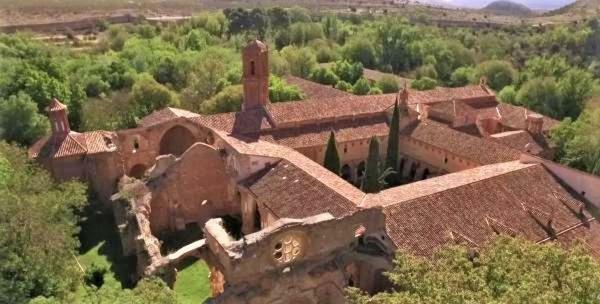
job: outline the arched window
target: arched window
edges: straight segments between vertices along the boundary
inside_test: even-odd
[[[255,70],[255,61],[251,61],[250,64],[250,73],[253,77],[254,76],[256,71]]]

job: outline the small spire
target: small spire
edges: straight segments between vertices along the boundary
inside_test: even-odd
[[[403,106],[407,106],[408,105],[408,101],[409,95],[408,86],[406,81],[404,81],[403,88],[398,92],[397,101],[398,102]]]
[[[480,78],[480,86],[483,88],[487,87],[487,77],[482,75]]]
[[[46,109],[49,112],[54,112],[64,110],[68,109],[67,108],[67,106],[60,102],[57,98],[53,98],[52,100]]]

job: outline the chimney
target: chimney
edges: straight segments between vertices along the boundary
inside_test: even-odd
[[[537,135],[542,133],[543,125],[543,116],[539,114],[535,113],[526,113],[526,127],[527,131],[534,135]]]
[[[253,40],[244,48],[242,56],[243,64],[243,85],[244,95],[242,107],[242,111],[263,107],[269,102],[268,91],[269,74],[268,55],[268,49],[265,44],[258,40]]]
[[[48,113],[52,129],[52,136],[55,137],[65,136],[71,131],[68,119],[67,105],[62,104],[58,99],[54,98],[46,109]]]

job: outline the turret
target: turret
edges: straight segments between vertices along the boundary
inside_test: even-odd
[[[67,106],[63,104],[57,99],[53,98],[47,109],[51,125],[52,131],[52,137],[58,137],[65,136],[71,131],[68,119],[68,110]]]
[[[268,53],[268,49],[266,45],[260,41],[256,40],[253,40],[244,48],[242,57],[243,61],[243,76],[244,98],[242,108],[244,111],[265,106],[269,102],[268,91],[269,74]]]

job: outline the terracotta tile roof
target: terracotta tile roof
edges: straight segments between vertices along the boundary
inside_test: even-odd
[[[87,155],[99,153],[112,152],[116,150],[116,146],[115,144],[116,138],[116,134],[113,132],[101,131],[83,132],[85,138],[87,150]]]
[[[497,105],[502,118],[501,120],[502,124],[511,128],[516,129],[526,129],[526,125],[525,118],[526,113],[531,113],[540,114],[530,111],[523,107],[511,105],[509,104],[501,103]],[[543,116],[543,130],[544,132],[548,131],[560,122],[549,117]]]
[[[50,136],[45,137],[36,142],[28,151],[29,156],[33,158],[41,157],[46,158],[57,158],[73,156],[108,152],[112,152],[116,150],[116,145],[114,145],[115,137],[114,132],[96,131],[81,133],[72,131],[64,137],[54,138]]]
[[[578,202],[579,197],[572,195],[569,190],[564,188],[558,180],[541,165],[524,165],[504,173],[441,191],[437,190],[427,195],[408,200],[404,199],[396,203],[384,207],[387,233],[398,248],[403,248],[420,255],[430,255],[438,248],[453,241],[449,232],[457,232],[479,245],[485,244],[497,233],[494,228],[513,232],[532,241],[545,241],[549,236],[549,229],[542,226],[547,224],[546,220],[540,221],[540,214],[552,218],[552,228],[560,241],[561,233],[590,220],[592,215],[585,211],[581,217],[577,216],[558,199],[554,192]],[[454,174],[454,178],[466,177],[472,169],[434,179],[446,178]],[[595,237],[594,246],[598,247],[598,237]],[[502,167],[506,164],[497,164],[490,167]],[[428,181],[415,183],[415,185],[429,182]],[[490,226],[490,218],[494,222]]]
[[[535,154],[549,148],[549,144],[543,136],[534,136],[528,132],[523,130],[519,130],[515,131],[510,131],[494,134],[489,137],[490,139],[500,143],[506,146],[525,152],[529,152]]]
[[[455,88],[438,88],[431,90],[423,91],[409,90],[409,104],[415,104],[419,103],[428,104],[436,103],[445,101],[460,100],[476,100],[479,102],[487,101],[488,102],[492,102],[496,100],[495,96],[489,89],[476,85],[472,85],[468,86]]]
[[[195,113],[185,110],[176,108],[166,107],[166,108],[156,111],[152,113],[141,119],[138,123],[138,127],[147,127],[161,123],[176,118],[181,117],[192,118],[200,116],[199,114]]]
[[[324,85],[297,77],[289,75],[284,77],[284,80],[289,84],[297,86],[304,94],[304,99],[319,99],[339,97],[351,96],[351,94],[334,88],[330,86]]]
[[[293,148],[299,148],[325,145],[330,136],[330,132],[334,131],[336,137],[336,141],[340,143],[370,138],[374,136],[387,136],[389,133],[389,127],[387,124],[387,119],[385,115],[336,122],[332,122],[310,125],[300,128],[277,129],[261,132],[260,139],[281,144]]]
[[[302,101],[277,103],[267,105],[268,114],[261,109],[243,112],[218,114],[214,115],[203,115],[191,118],[195,122],[230,133],[248,134],[276,127],[282,127],[291,126],[298,127],[303,124],[308,124],[324,120],[331,120],[335,118],[365,116],[381,113],[393,106],[396,99],[396,94],[386,94],[382,95],[358,96],[351,95],[340,97],[311,99]],[[439,88],[428,91],[410,91],[409,98],[409,104],[415,105],[419,103],[433,103],[445,101],[467,99],[480,102],[477,98],[486,97],[495,100],[495,96],[478,86],[470,86],[462,88]]]
[[[62,104],[58,99],[54,98],[53,98],[47,108],[47,111],[52,112],[58,111],[65,110],[67,109],[66,105]]]
[[[280,218],[303,218],[327,212],[331,214],[335,217],[341,217],[352,213],[357,210],[356,205],[351,201],[327,187],[328,186],[287,160],[282,160],[274,166],[267,168],[251,179],[247,185],[252,193],[256,196],[258,201],[271,211],[274,215]]]
[[[72,131],[63,137],[54,137],[50,136],[42,138],[31,147],[28,152],[29,155],[34,158],[40,157],[47,158],[57,158],[80,155],[83,155],[87,153],[85,135],[83,134]]]
[[[232,134],[246,134],[255,133],[265,129],[273,128],[274,126],[271,122],[269,117],[262,107],[253,110],[238,112],[233,112],[210,115],[202,115],[189,119],[192,121],[206,126],[212,128]]]
[[[326,187],[342,196],[356,205],[364,198],[365,194],[346,181],[295,150],[281,145],[271,143],[261,140],[249,140],[242,137],[237,137],[215,130],[215,134],[219,136],[225,143],[235,149],[237,153],[251,155],[269,157],[286,160],[295,166],[325,185]]]
[[[387,206],[411,200],[460,187],[483,180],[489,179],[515,171],[524,169],[533,166],[532,164],[523,164],[518,161],[507,162],[482,166],[471,169],[448,174],[425,180],[387,189],[376,194],[371,194],[366,197],[360,206],[365,208],[380,205]]]
[[[499,143],[486,139],[477,137],[452,129],[445,125],[431,120],[424,121],[420,121],[402,130],[402,134],[411,138],[448,151],[480,164],[489,164],[509,161],[519,159],[521,151],[507,147]]]

